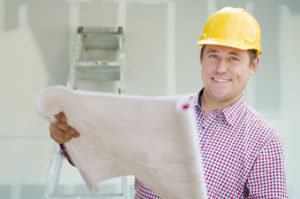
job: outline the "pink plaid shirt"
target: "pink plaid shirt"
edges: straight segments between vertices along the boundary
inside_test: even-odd
[[[190,96],[194,101],[194,107],[198,132],[199,146],[201,150],[204,170],[204,174],[208,198],[273,198],[288,198],[285,177],[283,151],[279,136],[275,129],[268,124],[262,117],[247,105],[243,97],[234,104],[222,110],[215,110],[207,117],[201,106],[199,94],[195,94]],[[140,181],[135,179],[136,199],[159,199],[160,197],[155,194]]]

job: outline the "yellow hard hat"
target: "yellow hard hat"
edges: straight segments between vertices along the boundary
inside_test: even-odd
[[[214,13],[207,21],[203,33],[200,38],[200,41],[198,41],[198,45],[202,46],[206,44],[220,45],[225,46],[231,47],[243,50],[254,49],[256,50],[258,55],[262,53],[260,41],[261,37],[261,33],[259,25],[253,16],[241,8],[226,7]]]

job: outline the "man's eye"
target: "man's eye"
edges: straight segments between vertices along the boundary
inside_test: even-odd
[[[209,58],[217,58],[217,55],[215,54],[211,54],[210,53]]]
[[[230,57],[229,60],[232,61],[238,61],[240,60],[236,57]]]

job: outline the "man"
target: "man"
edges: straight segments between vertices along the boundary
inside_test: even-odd
[[[198,130],[199,147],[201,147],[202,161],[208,198],[287,198],[287,193],[284,166],[283,152],[278,133],[257,113],[246,104],[243,96],[243,92],[247,84],[249,77],[255,73],[258,67],[261,50],[259,25],[251,15],[241,8],[226,7],[212,15],[208,20],[198,44],[202,46],[200,57],[202,69],[202,79],[204,86],[200,93],[190,96],[194,101],[194,107]],[[51,137],[57,142],[62,144],[74,137],[78,137],[79,133],[67,124],[66,117],[61,113],[56,116],[59,121],[50,125]],[[137,178],[135,183],[136,193],[136,198],[160,198],[148,188]]]

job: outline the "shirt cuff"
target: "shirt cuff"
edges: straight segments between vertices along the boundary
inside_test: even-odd
[[[70,156],[69,153],[68,153],[66,148],[64,144],[60,144],[59,147],[60,145],[60,151],[59,152],[63,157],[67,158],[68,162],[73,166],[75,166],[75,165]]]

